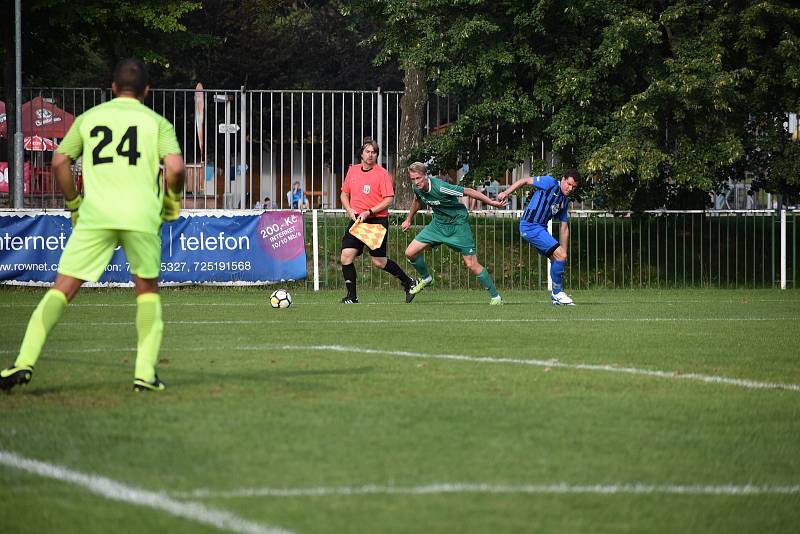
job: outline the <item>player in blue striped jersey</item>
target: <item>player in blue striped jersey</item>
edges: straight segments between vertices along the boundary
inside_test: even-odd
[[[577,170],[570,169],[558,180],[551,176],[534,176],[520,179],[498,195],[498,200],[505,201],[516,189],[528,185],[534,186],[534,190],[521,218],[520,225],[520,232],[523,238],[535,247],[540,254],[547,257],[551,260],[550,272],[552,281],[552,292],[551,299],[554,305],[574,305],[573,301],[563,290],[563,274],[567,256],[567,249],[569,236],[568,215],[569,196],[575,191],[581,178]],[[559,239],[557,242],[547,229],[547,221],[554,218],[560,221]]]

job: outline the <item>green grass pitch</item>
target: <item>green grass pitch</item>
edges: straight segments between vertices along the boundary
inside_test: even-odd
[[[555,308],[543,291],[506,291],[503,307],[490,307],[485,291],[451,291],[432,286],[407,305],[401,291],[361,290],[359,306],[340,306],[341,293],[290,288],[295,303],[284,311],[269,308],[267,287],[163,289],[165,329],[158,375],[170,386],[163,394],[131,393],[136,340],[132,289],[82,290],[53,331],[29,385],[0,396],[0,533],[255,532],[339,533],[630,532],[796,532],[800,519],[800,292],[771,290],[575,291],[576,307]],[[44,290],[3,287],[0,292],[3,333],[0,337],[0,365],[12,363],[29,316]]]

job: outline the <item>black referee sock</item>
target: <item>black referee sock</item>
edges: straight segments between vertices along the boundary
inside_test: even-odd
[[[400,266],[390,259],[387,259],[387,263],[383,270],[384,270],[400,280],[404,287],[408,288],[412,284],[412,280],[400,267]]]
[[[347,291],[347,296],[355,299],[357,298],[356,287],[356,277],[357,273],[354,264],[350,264],[346,265],[342,264],[342,271]]]

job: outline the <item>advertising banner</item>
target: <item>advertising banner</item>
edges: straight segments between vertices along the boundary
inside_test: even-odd
[[[0,161],[0,192],[9,193],[9,182],[13,180],[14,176],[9,176],[9,169],[8,162],[4,162]],[[23,166],[24,193],[30,193],[30,182],[31,184],[30,166],[30,162],[25,162]]]
[[[207,212],[180,217],[176,222],[162,225],[161,283],[168,284],[246,285],[305,279],[307,275],[303,218],[301,213],[294,211],[271,211],[253,215],[235,215],[230,212]],[[0,213],[0,283],[40,285],[54,282],[59,259],[72,229],[67,214]],[[130,267],[121,247],[116,250],[108,266],[98,285],[132,284]]]

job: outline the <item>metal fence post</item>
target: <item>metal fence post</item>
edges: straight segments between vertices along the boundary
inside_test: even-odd
[[[15,208],[20,209],[24,208],[24,158],[21,104],[22,106],[22,53],[21,28],[22,24],[21,15],[21,0],[16,0],[14,8],[15,10],[15,88],[15,110],[16,130],[14,133],[14,160],[13,194],[12,205]]]
[[[312,209],[312,236],[313,258],[313,285],[315,293],[319,291],[319,269],[318,246],[318,209]]]
[[[384,147],[382,143],[383,125],[383,102],[381,89],[379,86],[377,89],[377,137],[376,141],[379,147],[382,147],[385,149],[379,151],[378,159],[377,160],[378,164],[384,167],[383,160],[385,155],[386,147]]]
[[[240,110],[240,127],[239,131],[240,141],[240,172],[239,176],[240,180],[240,209],[247,209],[250,207],[246,205],[246,133],[246,97],[245,86],[241,86],[241,92],[240,99],[241,103]]]
[[[780,288],[785,291],[787,285],[786,276],[787,250],[787,239],[786,216],[786,208],[782,209],[781,208],[780,219]]]

